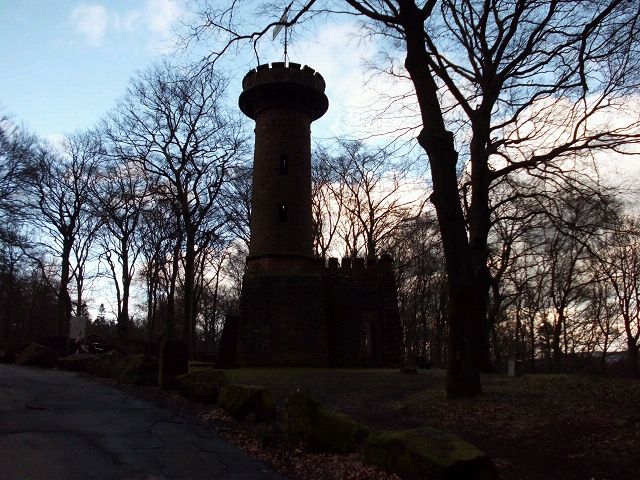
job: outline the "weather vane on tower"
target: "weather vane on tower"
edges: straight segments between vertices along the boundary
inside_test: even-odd
[[[291,2],[285,9],[279,20],[278,26],[277,24],[273,31],[273,35],[272,40],[275,40],[278,35],[283,28],[283,26],[285,31],[284,36],[284,60],[285,64],[288,64],[288,31],[289,25],[287,24],[289,12],[294,2]]]

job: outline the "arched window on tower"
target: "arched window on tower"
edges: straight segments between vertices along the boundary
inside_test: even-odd
[[[278,209],[278,216],[279,222],[286,222],[287,220],[287,207],[286,203],[283,202],[279,204]]]

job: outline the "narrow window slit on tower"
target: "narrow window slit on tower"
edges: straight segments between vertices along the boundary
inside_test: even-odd
[[[287,175],[288,173],[288,160],[285,154],[280,157],[280,175]]]
[[[286,222],[287,220],[287,207],[285,203],[283,201],[278,207],[278,217],[280,222]]]

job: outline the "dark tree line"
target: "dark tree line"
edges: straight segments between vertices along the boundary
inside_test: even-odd
[[[61,146],[52,146],[29,135],[6,120],[2,122],[3,214],[12,219],[14,228],[3,230],[2,241],[9,274],[16,271],[14,264],[19,260],[27,263],[56,298],[54,303],[55,324],[46,327],[60,338],[68,334],[71,316],[84,314],[91,283],[107,278],[115,291],[114,306],[118,340],[126,343],[131,329],[137,330],[132,309],[133,291],[138,278],[146,291],[147,307],[144,322],[149,340],[165,336],[182,336],[193,352],[197,330],[206,332],[212,349],[223,318],[225,287],[222,273],[228,249],[234,245],[237,220],[227,207],[229,197],[247,193],[236,191],[246,186],[236,180],[247,159],[245,134],[237,112],[227,108],[224,98],[225,80],[213,72],[192,75],[178,67],[162,63],[136,76],[122,100],[96,129],[68,136]],[[18,273],[2,285],[9,290],[22,279]],[[4,321],[5,339],[10,336],[11,313]],[[44,333],[38,328],[23,338]]]

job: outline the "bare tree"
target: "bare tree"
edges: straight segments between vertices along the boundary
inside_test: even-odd
[[[332,167],[331,153],[322,147],[313,152],[311,168],[312,184],[312,207],[314,238],[314,253],[321,258],[326,258],[336,240],[343,215],[343,205],[340,199],[344,197],[346,186],[335,173]]]
[[[638,113],[629,111],[616,122],[601,121],[612,112],[623,110],[629,94],[638,91],[638,4],[624,0],[538,1],[422,0],[365,1],[355,0],[308,0],[291,16],[290,25],[315,12],[356,15],[389,46],[399,48],[413,90],[420,119],[417,140],[429,158],[433,189],[431,198],[437,213],[446,261],[449,286],[449,357],[447,391],[450,396],[473,395],[481,392],[479,373],[483,348],[487,350],[486,327],[490,281],[488,255],[491,186],[502,178],[523,170],[545,175],[562,169],[562,159],[583,152],[607,149],[621,151],[628,142],[638,142]],[[239,20],[242,2],[234,1],[223,7],[205,3],[203,21],[194,27],[193,38],[217,28],[232,37],[206,59],[213,62],[233,44],[245,40],[256,42],[278,22],[265,23],[264,29],[253,31]],[[468,162],[470,202],[466,217],[458,193],[459,153]],[[469,140],[458,148],[453,130],[447,126],[447,112],[452,109],[469,126]]]
[[[129,158],[150,174],[157,177],[164,194],[171,198],[177,207],[184,233],[184,272],[183,301],[184,313],[182,333],[192,351],[193,333],[196,315],[195,294],[196,257],[199,246],[196,240],[203,227],[212,228],[207,223],[218,199],[228,165],[242,153],[243,137],[237,117],[226,112],[223,105],[224,80],[216,74],[204,72],[196,76],[186,75],[176,67],[162,64],[139,75],[132,83],[123,101],[119,104],[107,125],[106,130],[118,155]]]
[[[175,295],[180,251],[183,244],[181,227],[180,223],[167,222],[167,218],[174,216],[176,211],[166,199],[151,197],[146,208],[142,212],[139,221],[139,233],[136,237],[138,241],[137,247],[142,257],[141,273],[144,279],[147,298],[147,334],[150,339],[157,340],[162,333],[171,336],[175,335]]]
[[[607,355],[612,346],[616,344],[624,332],[619,328],[618,313],[618,302],[614,291],[607,278],[607,273],[601,269],[608,268],[596,259],[593,263],[593,270],[598,277],[598,281],[594,282],[589,293],[589,305],[590,315],[593,320],[592,327],[594,331],[594,350],[599,350],[600,354],[600,368],[602,372],[606,372],[606,365]]]
[[[395,267],[401,318],[404,332],[404,343],[407,353],[419,357],[428,357],[433,364],[440,367],[444,365],[446,350],[446,275],[442,247],[437,232],[437,222],[434,211],[426,210],[416,217],[406,218],[395,230],[388,246],[395,259]]]
[[[608,281],[614,292],[618,307],[618,314],[622,318],[627,347],[629,371],[633,377],[640,378],[640,365],[639,361],[640,339],[640,241],[638,237],[640,230],[637,219],[629,217],[624,220],[619,231],[613,233],[610,242],[610,247],[605,257],[601,259],[603,263],[603,271],[607,277]]]
[[[60,336],[67,335],[72,309],[72,304],[69,292],[69,284],[78,269],[83,268],[86,257],[82,255],[77,259],[79,263],[73,264],[71,260],[74,246],[89,240],[81,235],[88,223],[92,221],[88,202],[90,195],[90,186],[94,183],[99,158],[102,153],[102,147],[90,133],[79,133],[67,137],[60,153],[49,146],[42,146],[35,161],[29,181],[28,205],[30,209],[28,221],[35,230],[32,234],[30,242],[30,251],[39,248],[50,252],[61,261],[57,293],[60,311],[58,316],[57,329]],[[46,267],[41,263],[42,269]]]
[[[23,128],[16,127],[9,117],[5,116],[0,113],[0,243],[15,244],[19,238],[17,224],[20,217],[20,208],[24,203],[20,195],[21,188],[29,175],[33,166],[33,158],[37,155],[38,139]]]
[[[384,246],[389,243],[396,228],[407,218],[419,216],[422,209],[423,196],[416,195],[415,189],[410,187],[407,165],[397,161],[392,163],[390,154],[386,150],[368,148],[360,141],[339,140],[337,151],[333,154],[321,151],[316,161],[316,174],[324,176],[316,187],[315,199],[316,225],[318,229],[316,242],[324,255],[337,235],[344,246],[346,255],[354,257],[363,253],[369,257],[376,257]]]
[[[229,169],[228,180],[223,187],[221,194],[221,202],[225,216],[227,233],[235,238],[240,244],[239,249],[247,254],[249,250],[250,238],[251,197],[252,193],[252,168],[242,165],[238,165]]]
[[[140,252],[141,243],[138,239],[139,233],[138,225],[145,203],[150,182],[145,171],[138,168],[136,164],[125,158],[114,156],[103,164],[99,176],[92,188],[93,213],[100,220],[101,226],[99,237],[100,257],[107,265],[116,291],[117,309],[117,329],[119,340],[126,340],[129,320],[129,304],[131,285],[136,269],[136,261]]]

